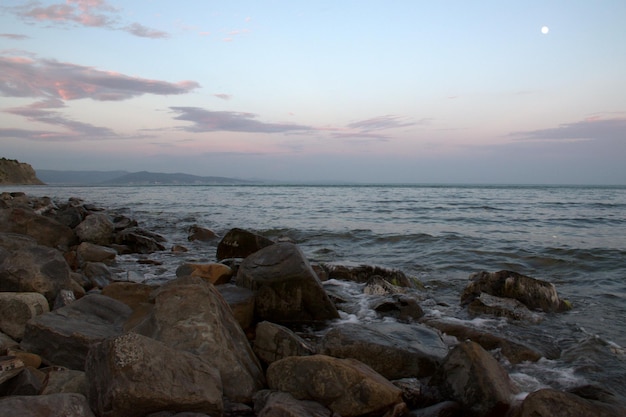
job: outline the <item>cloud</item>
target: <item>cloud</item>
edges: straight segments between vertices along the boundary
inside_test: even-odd
[[[146,94],[167,95],[185,94],[201,86],[195,81],[182,81],[177,83],[133,77],[118,73],[98,70],[90,67],[44,59],[33,59],[21,57],[0,57],[0,93],[5,96],[16,97],[40,97],[49,99],[72,100],[86,98],[102,101],[116,101],[128,99]]]
[[[94,27],[115,30],[122,30],[136,36],[157,39],[168,38],[169,34],[165,32],[148,28],[138,23],[133,23],[125,25],[119,25],[120,11],[103,0],[66,0],[66,2],[44,6],[38,1],[30,2],[25,5],[10,8],[17,16],[27,21],[50,22],[60,25],[76,25],[86,27]]]
[[[220,93],[216,94],[214,94],[214,96],[223,100],[230,100],[232,97],[232,95]]]
[[[174,119],[192,122],[192,126],[186,126],[182,127],[183,130],[191,132],[206,132],[225,131],[240,132],[263,133],[275,133],[306,132],[314,129],[311,127],[302,125],[281,123],[266,123],[254,119],[258,116],[251,113],[247,113],[227,111],[212,111],[196,107],[169,107],[172,111],[178,114]]]
[[[354,122],[349,124],[343,129],[336,129],[332,136],[339,139],[346,138],[360,138],[370,140],[386,141],[390,139],[390,135],[381,131],[399,128],[414,126],[418,124],[428,124],[431,119],[423,119],[418,122],[406,121],[401,116],[389,115],[385,115]]]
[[[25,35],[17,34],[4,33],[0,33],[0,38],[5,38],[15,40],[23,40],[30,39],[30,37]]]
[[[516,137],[522,140],[626,140],[626,118],[622,117],[606,119],[596,115],[581,121],[562,124],[555,128],[551,128],[528,131],[522,131],[510,133],[509,136]]]

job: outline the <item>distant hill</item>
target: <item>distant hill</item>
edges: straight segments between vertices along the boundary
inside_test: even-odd
[[[236,185],[261,183],[258,181],[254,181],[223,177],[211,176],[201,176],[179,173],[156,173],[144,171],[131,173],[127,171],[68,171],[46,170],[37,170],[37,174],[46,184],[53,185],[117,185],[121,186],[126,185]]]
[[[40,185],[44,183],[37,176],[32,166],[26,163],[22,163],[16,160],[0,158],[0,185]]]

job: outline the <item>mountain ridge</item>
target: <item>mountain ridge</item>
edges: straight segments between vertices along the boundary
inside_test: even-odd
[[[256,181],[216,176],[199,176],[190,174],[178,173],[165,173],[142,171],[137,172],[121,171],[73,171],[51,170],[37,170],[37,174],[46,184],[53,185],[117,185],[121,186],[126,185],[231,185],[254,184],[262,183],[260,181]]]

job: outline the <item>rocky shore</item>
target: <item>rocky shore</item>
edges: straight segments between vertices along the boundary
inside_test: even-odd
[[[559,351],[540,351],[522,342],[424,315],[420,283],[400,271],[368,266],[311,265],[295,242],[271,240],[244,229],[233,229],[221,237],[199,225],[189,230],[188,240],[219,240],[213,263],[180,263],[174,279],[160,286],[116,278],[111,271],[121,253],[185,252],[185,242],[167,242],[163,237],[142,228],[136,220],[73,198],[64,203],[18,193],[0,194],[0,416],[194,417],[207,416],[372,416],[509,416],[516,417],[569,416],[624,416],[626,410],[609,391],[595,386],[581,386],[566,392],[547,388],[526,394],[514,383],[499,359],[515,363],[559,356]],[[472,273],[459,301],[472,315],[496,316],[533,323],[541,320],[544,313],[557,314],[573,308],[550,283],[508,271]],[[341,319],[365,302],[378,319],[366,322]],[[343,289],[342,282],[358,282],[363,296],[355,303],[354,297]]]

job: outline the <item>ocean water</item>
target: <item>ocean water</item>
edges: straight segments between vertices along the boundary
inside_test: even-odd
[[[29,187],[2,187],[0,191],[25,191],[28,195],[53,197],[60,202],[78,196],[86,202],[121,212],[138,220],[141,226],[161,234],[168,239],[167,245],[181,244],[191,249],[183,255],[166,251],[148,256],[163,263],[159,266],[137,264],[137,255],[121,257],[116,270],[121,279],[128,277],[158,281],[171,279],[182,262],[214,262],[217,242],[187,242],[187,229],[195,223],[222,235],[234,227],[244,228],[274,239],[288,238],[297,243],[312,262],[325,262],[376,265],[399,269],[426,284],[423,306],[428,315],[461,322],[512,337],[533,346],[560,351],[558,359],[542,359],[538,363],[504,364],[523,391],[530,391],[547,386],[563,389],[592,383],[609,389],[626,401],[626,187],[524,186],[364,186],[260,186]],[[554,283],[560,296],[572,302],[574,309],[566,313],[544,314],[540,324],[518,323],[486,316],[473,319],[458,303],[470,273],[507,269]],[[365,314],[350,320],[371,320],[371,315]]]

